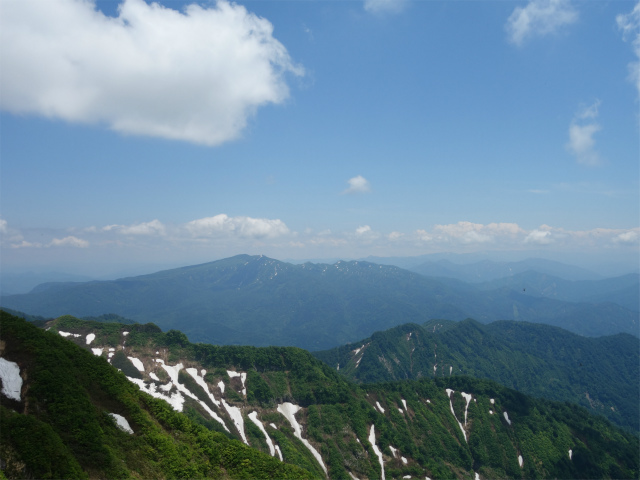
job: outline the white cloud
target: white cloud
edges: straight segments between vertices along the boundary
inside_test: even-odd
[[[7,221],[3,219],[0,219],[0,233],[5,234],[6,234],[8,230],[7,227]]]
[[[596,151],[594,135],[602,129],[596,120],[600,103],[598,99],[593,105],[584,108],[576,114],[569,127],[569,140],[566,146],[569,151],[575,156],[578,163],[588,166],[595,166],[601,163],[600,154]]]
[[[639,243],[640,237],[638,231],[631,230],[620,234],[613,238],[613,243],[629,244],[631,245]]]
[[[115,230],[119,233],[126,235],[165,235],[166,231],[165,226],[158,220],[156,219],[151,221],[127,226],[123,225],[110,225],[104,228],[105,231]]]
[[[578,14],[571,4],[569,0],[532,0],[524,7],[516,7],[507,21],[506,28],[509,41],[519,46],[523,45],[528,39],[538,36],[545,36],[554,33],[564,26],[574,23],[578,18]]]
[[[462,221],[455,224],[439,225],[435,225],[434,232],[436,238],[443,240],[455,240],[464,243],[484,243],[493,241],[495,236],[505,237],[503,236],[513,237],[524,232],[516,223],[491,223],[486,225]]]
[[[392,241],[398,240],[404,236],[404,233],[396,231],[394,231],[388,234],[388,239]]]
[[[287,71],[301,76],[304,69],[293,64],[285,47],[273,37],[273,27],[269,21],[249,12],[242,6],[221,0],[206,9],[193,3],[180,12],[154,3],[148,4],[141,0],[126,0],[118,7],[118,17],[106,17],[91,1],[65,0],[22,0],[3,2],[0,20],[0,41],[3,45],[2,58],[0,108],[16,113],[28,113],[75,122],[105,124],[112,129],[122,133],[182,140],[208,145],[217,145],[238,137],[257,108],[266,104],[283,102],[289,94],[284,76]]]
[[[39,243],[36,243],[28,242],[24,240],[23,239],[20,243],[12,244],[9,246],[14,249],[27,248],[40,248],[43,246]]]
[[[48,246],[57,247],[64,247],[85,248],[89,247],[89,242],[85,240],[78,238],[74,236],[69,236],[60,239],[56,238],[52,239],[52,240]]]
[[[533,229],[527,236],[524,240],[524,243],[531,243],[539,245],[545,245],[553,243],[552,233],[548,230],[544,230]]]
[[[356,229],[356,234],[359,236],[365,235],[371,233],[372,231],[371,227],[368,225],[363,225],[365,226],[361,226]]]
[[[630,13],[625,15],[621,14],[616,17],[617,24],[623,35],[626,42],[630,39],[635,54],[638,60],[629,64],[630,78],[634,82],[640,97],[640,2],[638,2]]]
[[[371,188],[369,182],[365,178],[360,175],[352,178],[348,180],[349,187],[341,193],[346,194],[350,194],[365,193],[370,192]]]
[[[406,0],[364,0],[364,9],[368,12],[375,14],[396,13],[403,11],[406,5]]]
[[[206,237],[235,236],[245,238],[273,238],[288,234],[289,230],[285,223],[278,219],[263,219],[239,216],[240,217],[230,217],[225,214],[220,214],[215,216],[194,220],[187,223],[184,227],[195,237]]]

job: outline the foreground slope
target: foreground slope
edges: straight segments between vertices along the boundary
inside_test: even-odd
[[[363,338],[375,332],[408,322],[421,323],[433,318],[463,319],[471,316],[484,323],[501,319],[514,319],[553,324],[583,335],[595,336],[623,332],[638,335],[639,314],[612,303],[596,304],[574,303],[535,296],[507,287],[486,291],[462,282],[429,278],[395,267],[362,262],[338,262],[334,265],[312,264],[295,265],[260,256],[241,255],[214,262],[112,281],[42,285],[29,294],[2,297],[2,306],[31,314],[53,317],[69,313],[81,317],[113,313],[142,323],[153,322],[165,330],[173,328],[183,331],[191,340],[219,344],[236,344],[262,346],[287,345],[313,350],[327,349]]]
[[[364,383],[428,377],[445,377],[463,375],[490,379],[530,395],[577,403],[605,416],[617,424],[637,432],[640,428],[640,341],[635,337],[625,334],[595,338],[583,337],[555,327],[524,322],[504,321],[483,325],[470,319],[460,322],[432,321],[425,325],[407,324],[376,333],[367,339],[327,351],[313,352],[315,356],[336,369],[349,379]]]
[[[222,434],[208,430],[175,411],[165,402],[142,393],[104,358],[100,358],[68,341],[56,333],[43,331],[14,316],[0,311],[0,377],[3,383],[0,398],[0,454],[3,475],[9,478],[179,478],[310,478],[310,474],[297,467],[285,464]]]
[[[638,439],[577,406],[534,399],[491,382],[462,377],[430,379],[361,386],[348,382],[334,370],[300,349],[275,347],[264,348],[192,344],[178,331],[163,333],[152,325],[126,325],[86,322],[64,316],[50,324],[50,332],[57,331],[69,341],[120,368],[130,381],[156,397],[165,398],[173,407],[213,430],[232,436],[272,456],[301,467],[319,477],[352,479],[397,478],[633,478],[638,475]]]

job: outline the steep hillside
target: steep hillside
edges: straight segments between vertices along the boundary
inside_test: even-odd
[[[638,335],[638,313],[613,304],[572,303],[530,295],[506,287],[483,292],[468,284],[429,278],[398,268],[362,262],[339,262],[333,265],[313,264],[293,265],[261,256],[242,255],[220,261],[113,281],[76,284],[46,284],[28,294],[2,297],[2,306],[32,314],[53,317],[68,313],[81,317],[113,313],[142,323],[153,322],[165,329],[181,329],[191,340],[219,344],[237,344],[261,346],[288,345],[314,350],[325,349],[355,341],[383,329],[408,322],[421,323],[433,318],[461,320],[470,316],[484,322],[502,319],[515,319],[554,324],[584,335],[600,335],[624,332]]]
[[[49,333],[30,333],[33,338],[63,336],[86,356],[93,354],[101,365],[117,365],[132,383],[156,397],[165,398],[171,405],[207,427],[234,437],[273,457],[279,457],[320,477],[352,479],[395,478],[635,478],[638,473],[638,438],[614,428],[608,421],[589,415],[584,408],[534,399],[490,382],[462,376],[361,386],[347,382],[338,373],[298,348],[217,346],[189,343],[184,335],[177,331],[162,333],[153,325],[125,325],[85,322],[67,316],[52,322]],[[20,364],[20,348],[6,358]],[[134,426],[133,438],[145,436]]]
[[[209,430],[175,411],[165,402],[143,393],[103,357],[96,356],[90,351],[73,344],[54,331],[43,331],[19,318],[0,311],[0,376],[2,387],[0,398],[0,453],[2,473],[9,479],[36,478],[68,479],[77,478],[310,478],[310,474],[297,467],[284,464],[225,435]],[[158,331],[154,326],[138,326],[139,330]]]
[[[375,382],[426,377],[447,377],[461,375],[492,379],[504,385],[531,395],[580,404],[622,426],[635,431],[640,431],[639,407],[640,401],[640,341],[635,337],[625,334],[595,338],[582,337],[561,329],[545,325],[510,321],[493,322],[487,325],[468,319],[462,322],[432,321],[425,325],[407,324],[376,333],[367,339],[328,351],[314,352],[315,356],[336,369],[347,378],[360,382]]]

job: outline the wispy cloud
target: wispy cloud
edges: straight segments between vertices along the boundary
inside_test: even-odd
[[[0,108],[16,113],[27,113],[74,122],[104,124],[121,133],[176,139],[207,145],[218,145],[238,137],[257,108],[266,104],[283,102],[289,95],[285,74],[303,75],[303,68],[294,64],[284,46],[272,36],[273,28],[269,21],[250,13],[242,6],[222,0],[209,7],[189,5],[182,12],[140,0],[125,0],[119,5],[117,17],[108,17],[98,11],[92,1],[57,0],[22,0],[3,2],[0,20],[0,40],[3,45],[3,65],[0,75],[3,91]]]
[[[364,9],[368,12],[375,14],[399,13],[405,9],[407,1],[405,0],[364,0]]]
[[[592,105],[583,108],[575,115],[569,126],[569,140],[566,146],[569,151],[575,156],[577,162],[583,165],[590,166],[596,166],[601,164],[601,158],[595,147],[594,134],[601,130],[601,126],[596,122],[600,101],[596,100]]]
[[[341,193],[346,194],[350,194],[367,193],[371,191],[371,187],[369,182],[365,178],[360,175],[352,178],[348,180],[349,187]]]
[[[638,60],[634,61],[629,64],[630,78],[634,82],[640,97],[640,2],[638,2],[630,13],[626,14],[621,14],[616,17],[617,24],[623,35],[624,41],[631,41],[632,47]]]
[[[509,41],[517,46],[521,46],[531,38],[545,36],[556,32],[563,27],[574,23],[578,18],[578,13],[571,4],[569,0],[532,0],[524,7],[517,7],[509,17],[505,26]]]
[[[275,238],[290,233],[288,228],[285,223],[278,219],[270,219],[246,217],[242,216],[234,217],[230,217],[225,214],[220,214],[212,217],[208,217],[191,221],[185,224],[185,229],[195,237],[218,237],[223,236],[230,237],[253,238],[259,239],[264,238]]]

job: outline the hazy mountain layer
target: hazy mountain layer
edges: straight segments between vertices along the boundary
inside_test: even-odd
[[[127,467],[137,457],[143,466],[147,455],[154,455],[160,465],[177,466],[165,475],[198,478],[206,468],[213,468],[218,458],[238,468],[228,476],[244,471],[245,478],[281,478],[283,473],[297,474],[295,470],[275,470],[266,474],[255,465],[276,466],[228,441],[236,449],[216,457],[217,447],[206,441],[223,437],[221,433],[206,432],[192,425],[194,421],[233,437],[271,456],[304,468],[315,477],[336,479],[395,478],[635,478],[638,473],[638,439],[578,406],[536,400],[488,381],[459,376],[364,386],[353,385],[305,351],[295,348],[220,347],[189,343],[181,332],[160,333],[154,325],[127,325],[84,322],[67,316],[56,321],[49,332],[38,331],[21,320],[2,314],[2,332],[7,344],[2,357],[17,364],[26,382],[20,390],[26,400],[11,402],[2,396],[8,418],[34,419],[44,432],[49,424],[71,456],[79,456],[76,438],[93,439],[92,419],[123,445],[107,449],[121,471],[126,468],[116,461],[122,456]],[[138,401],[150,406],[159,426],[169,425],[177,441],[169,443],[156,437],[144,409],[135,408]],[[133,434],[119,431],[107,413],[119,413],[127,419]],[[24,457],[24,447],[14,438],[10,444],[4,438],[2,444],[13,449],[12,466]],[[59,391],[88,399],[89,405],[71,401],[60,403],[55,395]],[[169,411],[161,396],[193,420]],[[160,399],[135,391],[134,382]],[[44,448],[39,462],[54,462]],[[83,472],[100,477],[100,470],[88,470],[82,465]],[[94,381],[98,386],[89,392],[83,384]],[[174,455],[166,459],[156,448],[165,449]],[[134,448],[153,443],[154,447],[142,452]],[[208,463],[200,465],[193,455],[201,455]],[[177,440],[196,442],[196,449]],[[60,413],[68,424],[59,422],[55,413]],[[238,451],[246,455],[244,460],[235,456]],[[3,422],[2,435],[10,431]],[[109,362],[123,370],[118,373]],[[109,385],[108,396],[101,392]]]
[[[32,314],[52,317],[67,314],[83,317],[112,313],[144,323],[152,321],[164,329],[176,328],[185,332],[191,340],[218,344],[293,345],[312,350],[326,349],[369,336],[372,332],[408,322],[421,323],[433,318],[463,319],[471,316],[484,323],[501,319],[516,319],[553,324],[584,335],[595,336],[623,332],[638,335],[638,314],[613,303],[595,304],[566,302],[532,295],[506,287],[489,291],[480,291],[469,284],[428,278],[399,268],[362,262],[339,262],[333,265],[313,264],[293,265],[265,257],[242,255],[219,261],[118,280],[77,284],[47,284],[28,294],[2,297],[2,306]]]
[[[407,324],[374,334],[369,338],[327,351],[313,352],[315,356],[336,369],[347,378],[360,382],[375,382],[426,377],[448,377],[462,374],[480,378],[488,378],[531,395],[580,404],[620,425],[636,432],[640,430],[640,341],[636,337],[626,334],[596,338],[587,338],[547,325],[508,321],[498,321],[485,326],[471,319],[460,322],[432,321],[424,326]]]

